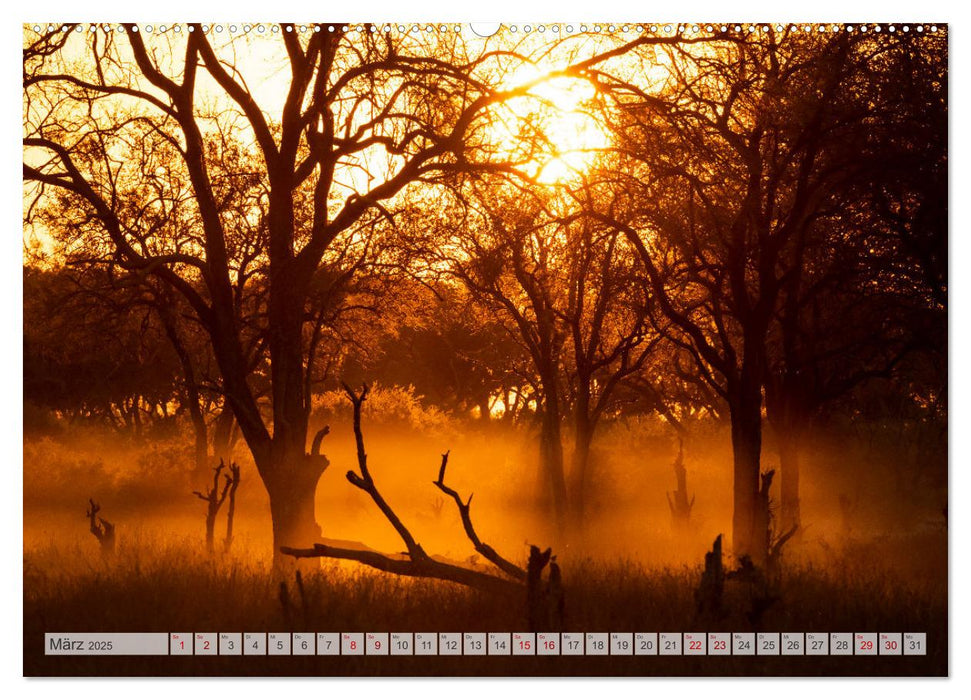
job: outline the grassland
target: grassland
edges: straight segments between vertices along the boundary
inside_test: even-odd
[[[273,573],[268,561],[250,556],[205,556],[196,537],[167,537],[144,534],[122,540],[114,557],[103,560],[89,542],[80,539],[68,545],[35,541],[24,554],[24,671],[26,675],[334,675],[623,675],[646,676],[708,675],[947,675],[947,592],[940,564],[946,561],[946,538],[939,534],[903,541],[858,542],[833,553],[825,565],[808,561],[789,563],[776,592],[779,598],[756,624],[748,617],[746,593],[739,583],[728,586],[724,616],[699,618],[693,595],[701,571],[696,567],[649,569],[634,561],[567,558],[563,563],[567,600],[565,631],[927,631],[927,657],[610,657],[606,658],[436,657],[46,657],[41,653],[44,632],[171,631],[525,631],[524,603],[447,584],[394,577],[355,566],[324,562],[304,574],[305,596],[300,596],[292,577]],[[923,576],[887,563],[907,559],[929,573]],[[285,607],[280,600],[280,583],[287,585],[290,602]]]
[[[139,631],[182,632],[300,631],[307,632],[526,631],[524,601],[490,596],[449,584],[397,578],[352,565],[318,562],[304,573],[306,597],[300,598],[292,577],[274,574],[269,564],[268,503],[251,462],[245,460],[232,555],[207,557],[203,541],[203,505],[191,493],[212,476],[192,473],[186,439],[131,444],[86,428],[24,442],[24,672],[29,675],[636,675],[943,675],[947,673],[947,459],[933,436],[922,449],[905,450],[879,430],[869,438],[847,434],[817,439],[807,450],[801,499],[806,533],[789,546],[776,600],[757,622],[748,617],[751,602],[738,584],[728,586],[723,617],[698,618],[694,596],[705,550],[731,523],[729,436],[700,426],[688,452],[689,488],[697,497],[689,532],[673,530],[665,493],[674,486],[671,464],[677,449],[669,434],[654,424],[629,420],[612,426],[594,449],[599,468],[582,545],[556,549],[566,588],[565,631],[710,631],[927,632],[927,657],[559,657],[244,657],[44,657],[43,632]],[[457,514],[432,485],[443,450],[452,449],[449,475],[463,496],[475,492],[474,520],[481,536],[506,556],[522,562],[530,544],[555,542],[548,520],[537,514],[528,466],[537,462],[529,436],[513,430],[461,431],[440,427],[424,415],[412,425],[368,428],[368,460],[385,496],[428,552],[464,562],[473,553]],[[359,540],[383,551],[398,551],[402,543],[365,494],[347,484],[343,475],[356,459],[349,426],[325,417],[334,427],[327,450],[332,463],[317,492],[317,515],[329,538]],[[111,560],[102,559],[83,515],[88,496],[96,497],[119,530],[118,550]],[[292,605],[280,605],[280,584],[285,582]]]

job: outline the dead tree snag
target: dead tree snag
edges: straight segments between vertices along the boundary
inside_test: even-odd
[[[760,629],[765,613],[780,599],[781,554],[784,546],[798,530],[797,525],[781,535],[775,533],[775,505],[769,496],[775,471],[771,470],[761,474],[760,488],[756,494],[755,543],[760,559],[757,563],[751,556],[744,555],[739,558],[738,568],[726,574],[725,578],[739,585],[744,592],[747,619],[754,629]]]
[[[428,555],[380,492],[369,469],[361,424],[361,411],[370,389],[365,383],[358,394],[345,384],[344,389],[353,406],[353,426],[357,453],[358,471],[349,470],[345,476],[351,484],[367,493],[404,543],[405,551],[398,554],[383,553],[356,543],[325,541],[306,549],[281,546],[281,552],[296,558],[333,558],[354,561],[379,570],[403,576],[439,579],[494,593],[521,595],[526,584],[527,572],[498,554],[494,548],[480,540],[470,517],[470,498],[463,502],[457,492],[445,484],[448,453],[444,453],[435,485],[456,502],[467,535],[478,553],[496,567],[497,572],[488,572],[457,565]]]
[[[241,478],[239,465],[234,462],[229,466],[230,472],[231,484],[229,489],[227,513],[227,520],[226,535],[224,541],[224,551],[228,553],[232,547],[236,497],[236,492],[239,486]]]
[[[700,615],[707,616],[717,616],[721,614],[725,577],[722,552],[722,535],[720,534],[715,540],[711,551],[705,554],[705,565],[699,586],[695,593],[697,608]]]
[[[325,425],[315,433],[312,443],[310,451],[306,458],[310,465],[321,474],[329,467],[330,463],[327,457],[320,452],[323,439],[330,433],[330,425]]]
[[[686,482],[687,478],[683,452],[683,440],[679,436],[679,451],[673,466],[676,479],[676,489],[673,493],[667,492],[667,497],[674,524],[678,527],[685,527],[689,521],[694,502],[694,495],[689,500]]]
[[[757,501],[756,524],[758,536],[762,538],[762,546],[759,551],[764,557],[763,563],[768,576],[773,577],[778,576],[784,545],[797,533],[799,525],[794,525],[787,531],[781,534],[776,534],[776,510],[774,502],[770,499],[770,490],[775,471],[770,470],[761,475],[761,486]]]
[[[89,499],[89,508],[86,512],[86,516],[89,520],[90,531],[98,541],[100,545],[102,554],[106,556],[113,554],[115,545],[115,526],[110,522],[97,515],[101,510],[101,506],[92,499]]]
[[[235,487],[238,486],[239,468],[235,463],[229,466],[228,473],[223,474],[223,470],[227,468],[223,460],[220,460],[219,465],[213,469],[214,475],[211,488],[204,493],[196,490],[192,493],[207,503],[206,526],[206,541],[207,549],[211,554],[214,550],[214,534],[216,518],[221,507],[231,490],[235,496]],[[230,511],[227,527],[227,548],[232,536],[232,521],[234,506],[234,501]],[[225,480],[220,491],[220,475]]]
[[[563,623],[564,602],[560,570],[550,548],[542,551],[537,546],[531,546],[527,569],[527,594],[526,605],[529,630],[534,632],[547,630],[552,631],[559,631]],[[549,577],[547,582],[543,582],[543,571],[549,563]]]

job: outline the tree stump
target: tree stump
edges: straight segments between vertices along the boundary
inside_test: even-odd
[[[721,614],[725,575],[722,552],[722,535],[720,534],[715,540],[711,551],[705,554],[705,565],[699,585],[695,592],[696,603],[699,614],[705,616],[716,616]]]
[[[532,544],[527,566],[526,595],[527,621],[530,632],[559,631],[563,622],[565,602],[560,569],[550,548],[543,551]],[[549,573],[547,581],[543,581],[543,572],[549,563]]]

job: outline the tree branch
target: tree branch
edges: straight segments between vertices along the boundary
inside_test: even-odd
[[[472,498],[471,494],[464,504],[458,493],[453,489],[445,485],[444,481],[449,452],[442,454],[442,460],[437,481],[433,482],[435,486],[454,500],[458,509],[466,534],[474,546],[475,550],[501,570],[508,575],[526,581],[526,571],[499,555],[494,548],[480,540],[474,528],[470,515],[470,505]]]
[[[351,470],[347,472],[346,477],[350,483],[369,494],[375,503],[400,536],[412,560],[420,560],[428,557],[409,531],[378,490],[369,471],[361,426],[361,408],[369,392],[368,384],[363,384],[360,394],[356,394],[346,383],[341,383],[353,406],[353,423],[357,449],[357,454],[360,476]]]
[[[522,584],[489,574],[441,562],[429,557],[416,561],[409,558],[401,558],[367,549],[352,549],[333,546],[323,543],[317,543],[312,548],[304,549],[281,547],[281,552],[296,558],[318,558],[322,557],[354,561],[382,571],[404,576],[436,579],[449,581],[487,592],[504,594],[511,593],[515,594],[522,591]]]

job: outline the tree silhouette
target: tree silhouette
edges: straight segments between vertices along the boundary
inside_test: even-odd
[[[280,25],[270,38],[236,37],[221,45],[199,25],[190,25],[188,33],[147,37],[130,24],[120,34],[75,34],[71,25],[30,40],[24,48],[25,129],[24,179],[36,184],[35,197],[69,195],[78,205],[82,237],[120,268],[155,277],[185,299],[208,336],[227,400],[270,497],[275,545],[309,543],[321,535],[314,513],[314,495],[325,461],[308,453],[308,348],[304,329],[317,271],[336,243],[390,212],[385,206],[415,182],[430,186],[447,175],[466,171],[515,172],[516,158],[475,151],[490,105],[524,94],[545,76],[511,89],[497,89],[482,78],[495,73],[498,60],[519,61],[514,52],[480,50],[447,32],[401,36],[376,32],[298,32],[294,25]],[[265,290],[256,343],[266,349],[270,411],[263,414],[247,330],[239,314],[241,275],[235,264],[234,237],[254,225],[266,233],[251,239],[262,276],[249,282]],[[241,141],[252,143],[257,156],[238,159],[247,165],[221,179],[211,161]],[[285,77],[252,76],[237,58],[236,51],[262,51],[267,69],[280,69]],[[564,71],[586,69],[616,54],[621,48],[583,59]],[[660,40],[640,37],[630,45]],[[148,189],[150,206],[140,206]]]
[[[584,194],[589,217],[621,230],[638,250],[660,308],[678,332],[677,342],[695,358],[698,371],[727,404],[731,418],[734,464],[732,548],[736,555],[749,554],[757,563],[765,561],[764,535],[757,531],[764,377],[769,357],[769,334],[783,291],[803,261],[796,252],[805,247],[812,227],[835,206],[853,204],[853,184],[870,173],[846,145],[866,137],[869,118],[881,116],[858,86],[892,44],[852,34],[818,35],[773,29],[724,39],[695,52],[676,46],[665,53],[671,79],[660,92],[601,72],[596,75],[603,92],[614,97],[605,119],[611,120],[618,142],[619,161],[609,189]]]
[[[37,264],[25,266],[25,368],[25,397],[68,415],[101,420],[133,433],[185,414],[193,427],[198,466],[214,457],[231,463],[234,434],[244,438],[269,497],[275,547],[307,548],[322,537],[313,497],[328,459],[320,452],[326,429],[309,424],[315,395],[354,372],[417,387],[428,403],[486,422],[501,403],[508,421],[536,421],[541,492],[561,532],[581,531],[597,479],[594,440],[601,423],[640,411],[657,412],[683,437],[686,416],[726,417],[731,427],[733,523],[729,551],[761,566],[770,556],[762,457],[765,422],[780,453],[781,532],[800,526],[800,445],[830,408],[850,420],[894,401],[902,415],[940,416],[946,397],[947,206],[946,37],[783,29],[662,36],[468,39],[455,32],[332,31],[283,23],[269,32],[222,35],[201,26],[149,35],[128,24],[119,32],[27,31],[24,46],[24,218]],[[569,106],[603,129],[580,167],[550,182],[549,166],[568,157],[548,116],[561,108],[545,89],[558,80],[581,81],[592,96]]]

